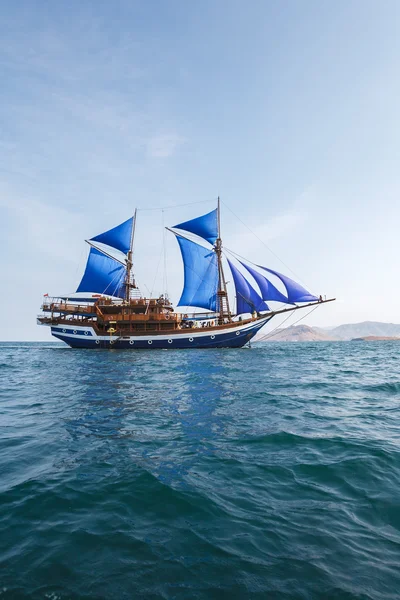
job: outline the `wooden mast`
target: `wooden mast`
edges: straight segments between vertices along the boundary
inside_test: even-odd
[[[133,220],[133,225],[131,234],[130,245],[129,251],[128,251],[126,267],[127,267],[126,278],[126,285],[125,298],[128,303],[130,299],[130,292],[131,288],[136,288],[136,284],[133,275],[133,280],[131,284],[132,268],[133,264],[132,262],[134,237],[136,224],[137,213],[137,209],[135,209]]]
[[[231,313],[229,307],[229,302],[222,262],[222,243],[220,229],[220,199],[218,195],[217,215],[218,229],[218,236],[214,248],[217,256],[219,280],[217,295],[218,300],[217,309],[219,316],[218,320],[219,324],[223,324],[225,315],[228,317],[229,322],[231,322]]]

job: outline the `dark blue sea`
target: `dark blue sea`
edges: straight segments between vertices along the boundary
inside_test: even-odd
[[[400,342],[339,342],[335,343],[256,343],[252,349],[139,351],[73,350],[58,344],[0,344],[0,599],[260,599],[400,599]]]

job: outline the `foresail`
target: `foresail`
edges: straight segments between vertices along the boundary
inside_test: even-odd
[[[88,292],[104,294],[124,298],[125,294],[125,285],[126,268],[119,262],[106,255],[92,247],[90,251],[84,274],[76,292]]]
[[[233,276],[236,293],[237,308],[236,312],[237,314],[250,313],[270,310],[267,304],[266,304],[258,293],[245,278],[232,262],[228,260],[229,265]]]
[[[99,242],[118,250],[126,254],[129,252],[130,248],[133,225],[133,216],[131,218],[119,225],[111,229],[92,238],[90,241],[95,242]]]
[[[318,300],[318,298],[309,292],[302,286],[296,282],[285,275],[271,269],[258,265],[262,269],[276,276],[284,285],[286,289],[288,295],[288,299],[289,303],[313,302]]]
[[[215,252],[185,238],[175,233],[182,255],[184,266],[184,286],[178,306],[189,306],[203,308],[207,310],[215,311],[218,285],[218,273],[217,260]]]
[[[175,225],[174,228],[184,230],[199,236],[207,241],[211,244],[214,244],[218,237],[218,221],[217,208],[209,213],[191,220]]]

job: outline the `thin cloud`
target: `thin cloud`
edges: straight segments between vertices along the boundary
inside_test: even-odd
[[[151,138],[147,143],[147,155],[152,158],[167,158],[173,155],[178,147],[184,143],[185,139],[181,136],[177,134],[173,133],[174,134],[165,134],[157,135]]]

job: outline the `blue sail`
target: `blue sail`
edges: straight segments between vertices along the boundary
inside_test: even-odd
[[[126,268],[117,261],[105,255],[101,252],[94,248],[91,248],[84,274],[76,292],[91,292],[105,294],[123,298],[125,294],[125,284]]]
[[[245,278],[241,272],[228,260],[229,265],[233,276],[236,291],[237,307],[237,314],[257,312],[270,310],[269,308],[262,298]]]
[[[217,258],[215,252],[204,247],[187,239],[175,234],[181,250],[184,267],[184,288],[177,306],[189,306],[198,307],[214,311],[216,310],[216,297],[218,286],[218,273]]]
[[[92,238],[90,241],[96,241],[114,248],[126,254],[127,254],[130,248],[131,239],[133,223],[133,216],[131,218],[119,225],[111,229]]]
[[[287,297],[274,286],[267,278],[262,275],[257,271],[246,264],[240,261],[242,265],[246,268],[253,277],[257,283],[260,289],[262,298],[265,300],[276,301],[284,303],[290,303]]]
[[[202,216],[179,224],[174,226],[175,228],[187,231],[197,235],[208,241],[208,242],[213,245],[218,237],[218,224],[217,209],[216,209]]]
[[[281,280],[287,290],[288,298],[289,303],[308,302],[318,301],[318,298],[310,293],[306,289],[296,282],[288,277],[277,272],[271,269],[258,265],[262,269],[274,275]]]

